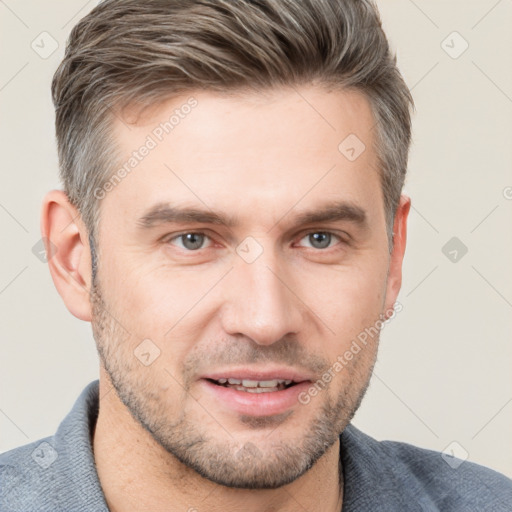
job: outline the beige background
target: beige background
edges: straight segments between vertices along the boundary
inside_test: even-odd
[[[375,438],[401,440],[440,451],[450,446],[454,453],[512,476],[512,337],[512,160],[511,149],[512,123],[512,0],[381,0],[379,4],[389,38],[398,55],[399,65],[413,93],[417,108],[407,190],[413,201],[403,287],[399,298],[404,310],[384,329],[380,354],[368,394],[354,423]],[[85,385],[98,376],[97,359],[90,326],[69,315],[55,290],[46,265],[31,252],[39,240],[39,209],[44,192],[58,185],[50,84],[71,27],[98,2],[3,0],[0,4],[1,65],[0,69],[1,161],[0,212],[1,233],[0,308],[3,350],[0,359],[0,452],[53,434]],[[465,256],[442,247],[454,236],[469,249]],[[49,57],[53,44],[59,46]]]

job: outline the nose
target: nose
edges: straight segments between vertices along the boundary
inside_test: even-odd
[[[285,270],[283,264],[279,265],[276,257],[266,250],[256,261],[249,263],[238,257],[233,268],[229,275],[229,281],[224,284],[225,288],[222,321],[223,327],[226,333],[232,335],[242,335],[249,338],[259,345],[271,345],[288,335],[295,334],[301,329],[301,322],[304,321],[303,304],[294,292],[293,279],[292,274],[289,269]]]

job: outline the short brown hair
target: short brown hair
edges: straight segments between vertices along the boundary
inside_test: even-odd
[[[391,54],[377,8],[371,0],[104,0],[73,28],[66,46],[65,57],[53,77],[52,92],[56,113],[56,130],[61,176],[67,196],[78,209],[93,239],[99,219],[99,204],[94,192],[106,182],[114,171],[116,147],[108,127],[121,108],[132,105],[151,106],[187,90],[234,91],[257,91],[281,86],[313,84],[357,90],[365,94],[371,105],[376,127],[376,149],[379,161],[388,233],[391,248],[394,216],[405,178],[411,135],[412,97],[396,65],[396,57]]]

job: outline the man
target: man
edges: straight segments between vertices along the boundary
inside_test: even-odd
[[[52,86],[63,191],[50,191],[43,204],[42,225],[53,280],[71,314],[91,323],[100,358],[100,379],[88,385],[55,435],[0,456],[0,511],[232,511],[425,511],[512,510],[512,483],[502,475],[467,462],[454,471],[437,453],[398,443],[374,441],[350,424],[369,383],[378,348],[378,331],[391,315],[399,292],[410,199],[401,193],[407,166],[412,100],[391,56],[376,8],[369,0],[148,0],[106,0],[75,26]]]

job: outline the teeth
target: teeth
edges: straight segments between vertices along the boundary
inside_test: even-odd
[[[270,388],[250,387],[238,386],[234,389],[241,391],[252,393],[265,393],[269,392],[278,391],[277,387]]]
[[[279,383],[284,383],[285,381],[274,379],[276,380],[261,381],[259,382],[259,386],[264,388],[277,387]]]
[[[293,380],[283,379],[276,379],[263,381],[259,381],[246,379],[242,380],[233,378],[221,378],[216,381],[222,385],[228,384],[234,386],[238,390],[261,393],[259,392],[275,391],[291,384]]]
[[[258,386],[259,382],[260,381],[248,380],[243,380],[242,383],[243,386],[246,387],[254,388]]]

